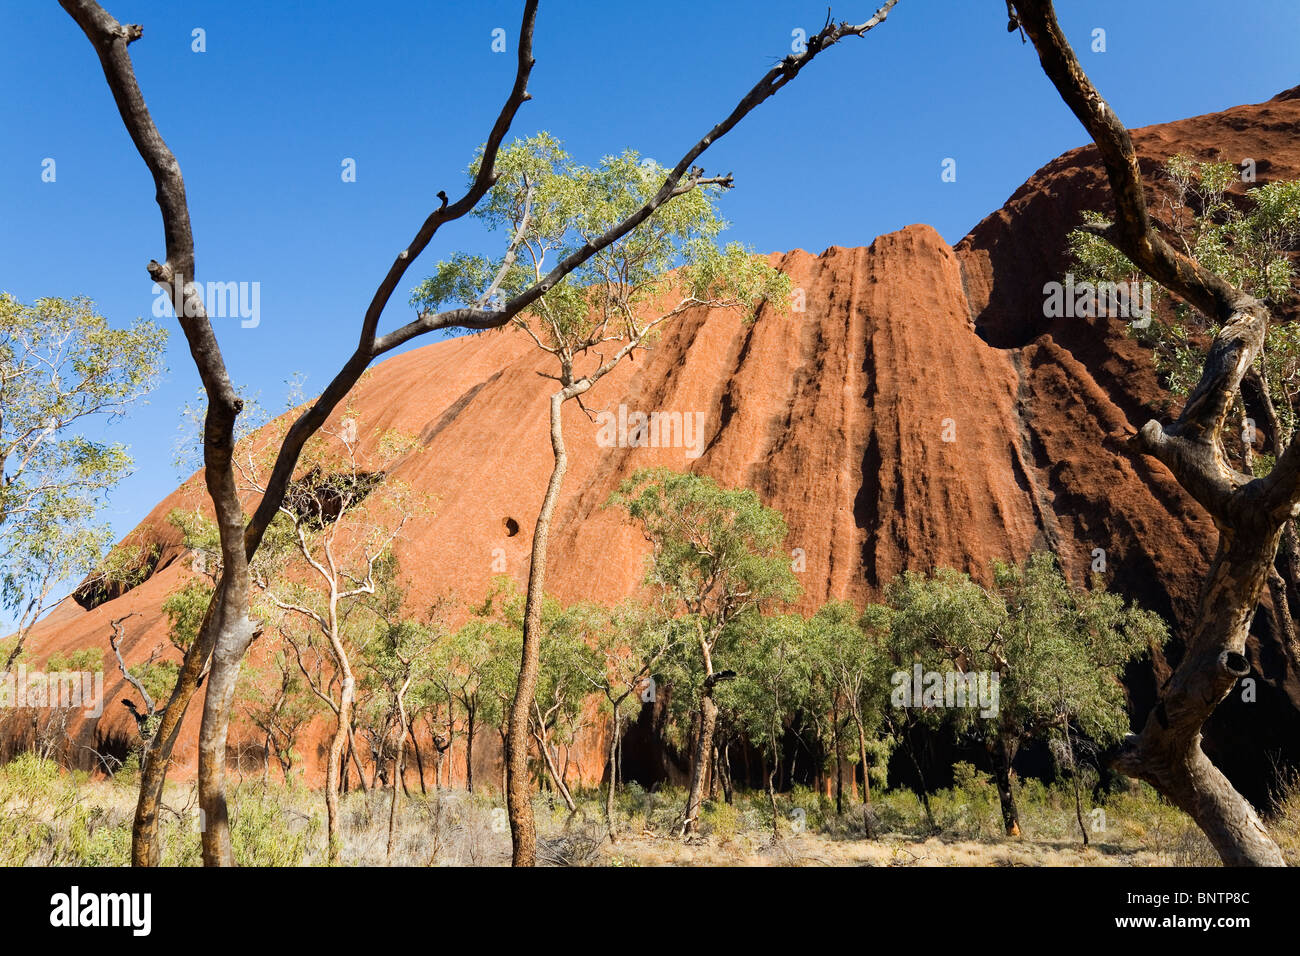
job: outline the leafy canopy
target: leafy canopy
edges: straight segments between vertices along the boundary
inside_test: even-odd
[[[707,476],[658,468],[639,470],[621,484],[607,504],[621,508],[642,527],[653,548],[645,582],[691,615],[699,616],[714,633],[743,612],[777,602],[792,602],[801,591],[782,546],[789,531],[781,512],[765,507],[752,489],[726,489]]]
[[[123,445],[96,440],[84,432],[89,425],[117,420],[157,383],[167,334],[155,324],[141,320],[127,329],[113,329],[88,299],[39,298],[30,306],[0,291],[0,597],[10,609],[35,605],[38,612],[51,585],[91,570],[111,542],[109,526],[95,519],[107,491],[131,470],[132,462]]]
[[[1176,247],[1245,292],[1282,306],[1294,297],[1296,275],[1293,255],[1300,247],[1300,180],[1280,181],[1248,189],[1240,199],[1227,191],[1239,178],[1239,169],[1228,162],[1198,162],[1181,153],[1170,157],[1163,170],[1166,189],[1155,217],[1167,239]],[[1175,396],[1187,396],[1200,378],[1207,346],[1219,330],[1218,322],[1181,302],[1175,302],[1170,320],[1157,315],[1148,327],[1131,329],[1153,352],[1157,370]],[[1293,322],[1270,322],[1260,357],[1260,371],[1275,404],[1283,435],[1274,436],[1274,456],[1297,426],[1297,402],[1300,398],[1300,333]],[[1068,235],[1073,266],[1088,281],[1135,282],[1145,278],[1133,263],[1101,237],[1081,228]],[[1251,466],[1265,474],[1271,467],[1272,455]],[[1084,212],[1084,219],[1098,224],[1105,218],[1094,212]],[[1166,294],[1153,286],[1154,307]],[[1238,401],[1237,414],[1244,418],[1244,409]]]
[[[999,674],[999,711],[993,717],[983,718],[975,708],[959,709],[944,714],[954,727],[986,736],[1036,737],[1071,724],[1101,743],[1117,740],[1127,729],[1124,691],[1119,679],[1126,663],[1167,639],[1167,627],[1157,614],[1126,604],[1120,596],[1107,592],[1097,582],[1091,590],[1070,585],[1049,552],[1036,552],[1020,565],[994,563],[994,588],[987,589],[954,569],[941,569],[929,577],[908,571],[894,580],[885,593],[891,609],[889,636],[896,665],[908,670],[917,661],[927,670],[985,671]]]
[[[693,305],[708,304],[737,308],[749,317],[765,299],[783,308],[789,296],[789,280],[735,242],[720,248],[715,241],[726,226],[716,207],[722,184],[703,183],[663,204],[646,222],[592,256],[521,313],[515,321],[560,360],[564,384],[572,380],[572,361],[600,342],[647,334],[653,325]],[[542,132],[503,147],[495,163],[500,177],[474,213],[489,230],[507,235],[507,250],[495,258],[461,252],[440,263],[433,274],[413,291],[411,302],[422,311],[433,311],[452,303],[504,309],[504,302],[541,280],[557,264],[631,215],[658,191],[667,173],[661,166],[629,149],[592,167],[576,164],[552,135]],[[467,171],[471,178],[477,174],[481,155]]]

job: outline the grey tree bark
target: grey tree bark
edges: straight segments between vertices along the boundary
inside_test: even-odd
[[[1122,772],[1145,780],[1194,818],[1226,865],[1284,865],[1281,854],[1253,808],[1204,754],[1200,734],[1206,719],[1251,667],[1243,653],[1253,615],[1272,568],[1284,526],[1300,512],[1300,443],[1292,442],[1266,478],[1254,478],[1230,467],[1223,443],[1224,422],[1262,346],[1271,314],[1265,304],[1171,247],[1155,229],[1147,209],[1137,157],[1129,133],[1089,80],[1061,31],[1050,0],[1014,0],[1014,14],[1037,49],[1044,72],[1097,144],[1117,205],[1115,222],[1094,229],[1154,280],[1204,314],[1222,323],[1205,360],[1202,376],[1175,423],[1166,427],[1149,420],[1131,440],[1136,450],[1158,459],[1209,513],[1219,532],[1219,540],[1184,655],[1140,733],[1128,736],[1114,766]]]
[[[166,239],[166,261],[149,263],[150,278],[173,289],[173,304],[209,400],[204,426],[205,482],[216,513],[223,559],[222,574],[196,641],[186,655],[144,768],[133,830],[132,864],[156,865],[159,856],[158,815],[168,764],[188,705],[210,668],[200,735],[199,802],[206,819],[202,842],[205,865],[232,864],[224,786],[225,746],[239,667],[258,627],[249,617],[249,562],[283,500],[305,443],[324,423],[368,367],[378,357],[423,334],[447,328],[488,329],[504,326],[597,252],[631,232],[673,196],[694,186],[684,180],[701,176],[693,164],[709,145],[731,130],[753,108],[780,90],[822,51],[849,36],[862,36],[885,19],[897,0],[887,0],[870,20],[858,25],[829,23],[808,41],[806,52],[789,55],[765,74],[732,111],[689,150],[667,176],[660,190],[632,215],[563,259],[543,278],[506,302],[504,309],[462,308],[426,313],[381,337],[378,322],[396,287],[442,225],[470,213],[496,181],[495,158],[520,106],[527,101],[537,0],[525,0],[517,51],[515,82],[485,144],[478,175],[456,203],[440,192],[441,203],[425,220],[411,242],[399,252],[365,311],[358,346],[318,398],[291,424],[279,449],[266,491],[245,525],[232,466],[235,420],[242,408],[195,285],[194,246],[184,185],[179,164],[155,126],[138,85],[127,47],[144,34],[140,25],[121,25],[94,0],[59,0],[94,47],[124,124],[154,180]]]

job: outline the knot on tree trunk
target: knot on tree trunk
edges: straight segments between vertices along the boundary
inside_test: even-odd
[[[1245,656],[1235,651],[1225,651],[1219,655],[1218,662],[1219,668],[1236,680],[1249,675],[1251,669],[1249,662]]]

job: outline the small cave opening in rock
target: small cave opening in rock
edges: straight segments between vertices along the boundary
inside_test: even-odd
[[[317,467],[290,483],[285,493],[284,504],[295,512],[308,529],[319,529],[339,518],[342,513],[350,511],[362,503],[365,499],[387,476],[383,471],[326,473]]]
[[[512,517],[505,517],[503,523],[507,537],[513,537],[519,532],[520,528],[518,521]]]
[[[123,595],[148,579],[152,574],[166,566],[160,567],[163,551],[162,546],[156,543],[147,546],[124,541],[112,550],[103,564],[83,580],[72,593],[73,600],[84,609],[88,611]]]

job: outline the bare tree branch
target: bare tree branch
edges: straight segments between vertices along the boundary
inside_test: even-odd
[[[1180,483],[1211,515],[1220,531],[1217,552],[1203,588],[1197,617],[1183,656],[1141,732],[1127,738],[1115,765],[1122,772],[1145,779],[1192,816],[1228,865],[1283,865],[1282,855],[1251,806],[1209,760],[1201,749],[1201,728],[1238,680],[1251,672],[1244,645],[1261,592],[1271,572],[1284,523],[1295,510],[1300,459],[1294,441],[1267,479],[1253,479],[1228,465],[1221,438],[1226,415],[1263,344],[1270,317],[1267,306],[1169,245],[1158,235],[1147,209],[1137,157],[1127,130],[1090,82],[1060,29],[1051,0],[1014,0],[1014,19],[1033,41],[1046,75],[1096,142],[1116,200],[1117,218],[1099,233],[1162,286],[1222,324],[1205,359],[1202,376],[1176,423],[1166,428],[1150,420],[1135,437],[1138,447],[1162,461]]]
[[[246,532],[246,548],[254,551],[275,511],[272,503],[288,484],[300,452],[308,437],[320,426],[374,358],[428,332],[456,327],[478,330],[500,328],[547,293],[555,285],[589,259],[635,229],[670,199],[706,183],[729,185],[731,177],[708,177],[692,163],[711,145],[735,127],[748,113],[785,86],[822,51],[850,36],[862,36],[885,20],[898,0],[887,0],[868,21],[858,24],[829,24],[809,41],[805,53],[790,55],[761,78],[724,120],[714,126],[688,150],[668,174],[660,190],[631,216],[571,253],[540,280],[507,302],[503,310],[463,308],[425,315],[377,339],[373,329],[363,336],[358,349],[313,405],[290,427],[268,484],[268,494],[253,515]],[[491,141],[480,165],[480,174],[491,168],[500,140]],[[525,28],[521,32],[520,68],[523,73],[523,44],[531,42],[531,24],[526,15]],[[408,248],[402,271],[425,246],[414,243]],[[515,92],[523,91],[517,80]]]
[[[144,33],[139,25],[122,26],[94,0],[59,0],[93,45],[125,126],[154,180],[164,229],[166,258],[147,267],[156,284],[171,286],[173,304],[209,399],[203,431],[205,480],[216,514],[222,550],[222,574],[194,644],[186,655],[154,743],[161,758],[148,762],[137,811],[131,860],[140,866],[158,863],[157,821],[166,769],[185,710],[205,669],[209,675],[200,734],[199,799],[207,818],[203,841],[205,863],[233,864],[224,791],[224,765],[230,706],[240,663],[259,627],[248,618],[250,579],[247,566],[283,499],[303,448],[375,358],[425,332],[458,326],[471,329],[500,327],[536,301],[590,257],[635,229],[667,201],[707,182],[726,185],[731,177],[706,178],[694,160],[757,106],[785,86],[821,52],[848,36],[861,36],[883,21],[898,0],[887,0],[870,20],[860,24],[829,23],[809,41],[806,52],[790,55],[761,79],[726,117],[685,153],[654,197],[629,218],[566,257],[549,274],[509,302],[503,311],[460,309],[421,318],[380,338],[377,334],[381,314],[412,262],[422,253],[441,226],[470,212],[496,181],[495,159],[520,106],[527,101],[537,0],[526,0],[520,29],[515,83],[488,137],[476,176],[464,196],[452,203],[442,191],[439,205],[426,219],[411,242],[401,250],[376,291],[363,318],[357,348],[314,403],[293,422],[283,440],[265,492],[250,521],[244,522],[233,463],[235,420],[242,409],[196,284],[194,247],[185,189],[178,162],[152,121],[126,48]]]

